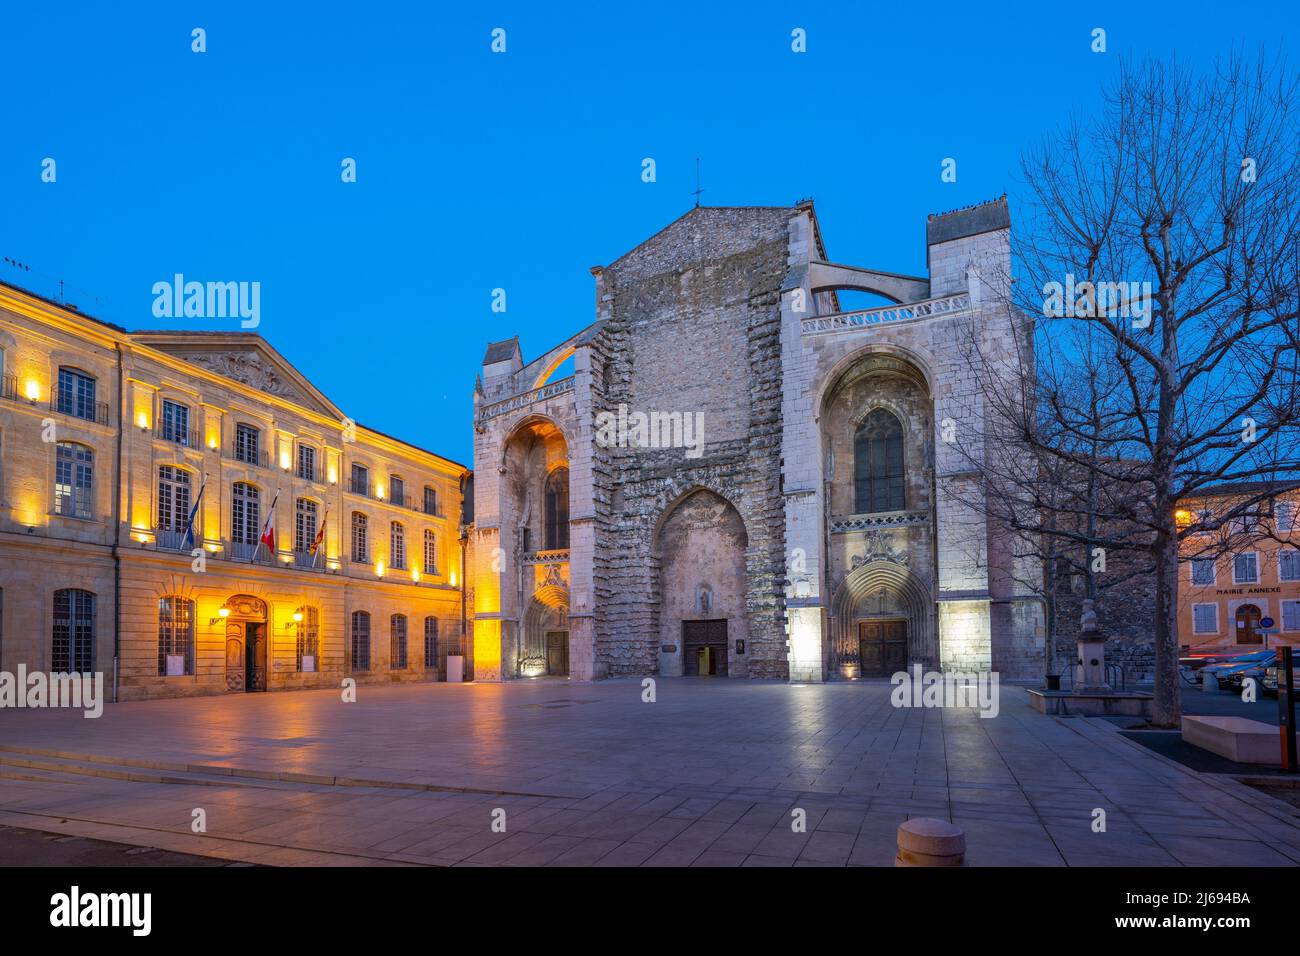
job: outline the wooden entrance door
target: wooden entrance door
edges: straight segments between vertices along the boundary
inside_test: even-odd
[[[245,623],[246,667],[246,691],[265,691],[267,687],[267,656],[266,623]]]
[[[242,692],[246,689],[245,670],[246,665],[244,649],[243,626],[236,622],[227,622],[226,629],[226,683],[228,691]]]
[[[859,622],[859,636],[861,671],[862,677],[888,677],[907,668],[907,623],[901,620]]]
[[[1236,613],[1236,644],[1241,645],[1262,645],[1262,636],[1257,631],[1262,614],[1259,608],[1252,604],[1238,606]]]
[[[547,673],[551,675],[568,676],[569,672],[568,649],[568,631],[547,631],[546,636],[546,649]]]
[[[684,675],[689,676],[728,676],[727,620],[723,619],[704,621],[682,621],[683,635],[683,653]]]

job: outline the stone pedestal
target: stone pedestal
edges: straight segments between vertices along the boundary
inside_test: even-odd
[[[966,846],[964,831],[950,822],[933,818],[912,818],[900,825],[897,832],[898,851],[895,861],[895,867],[959,867],[963,865]]]

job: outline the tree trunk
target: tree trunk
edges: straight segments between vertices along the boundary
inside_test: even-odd
[[[1181,679],[1179,671],[1180,650],[1177,614],[1177,600],[1179,565],[1178,542],[1176,533],[1171,529],[1160,529],[1154,551],[1156,581],[1154,642],[1155,646],[1155,672],[1153,724],[1166,728],[1178,728],[1181,723]]]

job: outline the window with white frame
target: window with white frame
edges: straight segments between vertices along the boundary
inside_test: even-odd
[[[235,442],[235,459],[245,463],[256,465],[260,463],[259,449],[260,443],[260,430],[252,425],[240,423],[236,424]]]
[[[1281,604],[1282,616],[1282,631],[1287,632],[1300,632],[1300,601],[1294,600],[1283,600]]]
[[[1300,550],[1292,549],[1282,549],[1277,552],[1278,559],[1279,581],[1288,582],[1300,581]]]
[[[1193,631],[1197,634],[1218,634],[1218,605],[1214,603],[1199,603],[1193,605]]]
[[[1233,584],[1248,584],[1257,583],[1259,579],[1258,568],[1258,554],[1254,552],[1241,553],[1233,556]]]
[[[300,443],[298,447],[297,476],[302,479],[315,482],[316,474],[315,462],[316,458],[316,452],[313,446]]]
[[[167,465],[159,467],[158,498],[158,530],[172,532],[184,532],[188,526],[189,513],[191,506],[191,479],[188,471],[174,466]]]
[[[297,498],[295,512],[295,551],[304,554],[310,550],[314,544],[317,531],[317,503],[311,499]]]
[[[395,521],[390,524],[390,564],[392,569],[401,570],[406,568],[406,557],[404,533],[404,528],[401,523]]]
[[[93,451],[89,447],[71,442],[58,442],[56,452],[55,495],[55,513],[62,516],[89,519],[93,516]]]
[[[260,541],[260,493],[257,487],[246,483],[238,482],[233,485],[232,502],[232,541],[239,544],[252,545]]]
[[[1281,534],[1295,532],[1296,507],[1293,501],[1277,501],[1274,508],[1275,524],[1276,531]]]
[[[1194,559],[1190,562],[1191,566],[1191,583],[1195,586],[1207,586],[1215,584],[1215,561],[1211,558],[1205,559]]]
[[[434,531],[430,529],[425,529],[424,534],[424,570],[426,574],[433,574],[437,573],[437,558],[436,535]]]
[[[162,402],[162,425],[161,436],[164,440],[183,445],[189,445],[190,431],[189,425],[190,419],[190,410],[188,406],[165,398]]]
[[[351,519],[351,532],[352,560],[357,563],[364,563],[368,561],[368,526],[367,517],[364,513],[354,512]]]

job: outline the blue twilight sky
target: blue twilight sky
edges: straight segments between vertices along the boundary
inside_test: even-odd
[[[925,215],[1019,190],[1019,153],[1075,111],[1092,111],[1121,54],[1181,57],[1204,64],[1234,45],[1283,53],[1297,22],[1292,4],[1197,2],[1131,3],[652,3],[624,4],[246,3],[9,3],[0,15],[0,57],[7,83],[0,99],[0,256],[25,262],[31,273],[0,263],[0,278],[51,295],[64,279],[67,302],[127,328],[237,329],[236,320],[154,319],[151,286],[180,272],[190,279],[259,281],[262,288],[260,333],[352,418],[469,464],[472,386],[487,341],[520,334],[526,360],[593,321],[592,264],[606,264],[690,208],[700,156],[706,205],[787,204],[812,195],[832,259],[901,272],[923,273]],[[505,55],[488,49],[495,26],[508,31]],[[1089,51],[1094,27],[1107,30],[1107,54]],[[191,53],[192,28],[207,30],[207,53]],[[341,182],[342,158],[356,158],[358,182]],[[939,180],[944,157],[957,159],[957,183]],[[791,30],[807,30],[807,53],[791,52]],[[508,312],[490,311],[495,287],[507,291]],[[657,183],[640,180],[645,157],[657,161]],[[57,182],[40,181],[45,157],[56,159]]]

